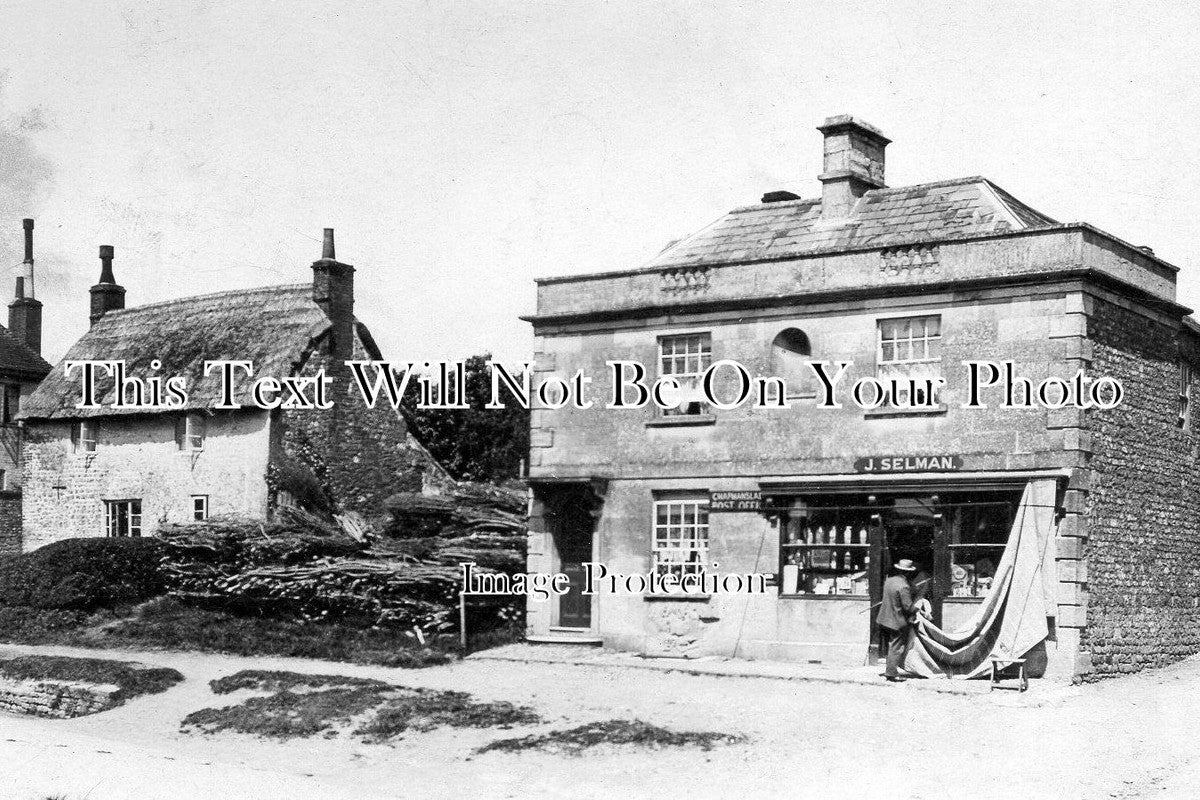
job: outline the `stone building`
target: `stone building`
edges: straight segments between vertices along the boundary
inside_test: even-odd
[[[531,639],[590,641],[653,656],[716,655],[858,665],[874,654],[874,610],[887,569],[901,557],[917,561],[937,631],[960,633],[943,641],[933,632],[915,650],[948,673],[963,673],[989,655],[1026,656],[1036,673],[1085,680],[1161,664],[1200,651],[1200,477],[1192,399],[1200,356],[1200,329],[1176,299],[1176,266],[1085,223],[1057,223],[980,176],[890,189],[884,182],[885,136],[868,124],[845,115],[825,120],[821,198],[774,191],[669,247],[644,269],[539,279],[534,327],[540,375],[608,375],[610,360],[635,361],[683,386],[679,408],[534,410],[530,476],[534,492],[528,569],[582,576],[582,561],[601,562],[610,573],[683,576],[696,571],[770,574],[766,594],[573,591],[555,600],[528,604]],[[1123,382],[1125,397],[1114,409],[1003,407],[1000,385],[983,391],[986,408],[965,408],[967,360],[1012,361],[1015,374],[1030,379],[1110,376]],[[788,408],[715,408],[695,389],[707,367],[728,358],[755,375],[787,377]],[[851,362],[846,383],[867,375],[900,386],[875,409],[818,407],[821,385],[807,362]],[[945,378],[935,396],[920,387],[926,378]],[[731,370],[722,368],[715,388],[727,392]]]
[[[26,402],[21,415],[25,427],[24,549],[30,550],[61,538],[152,535],[159,524],[230,514],[266,518],[281,503],[323,510],[376,511],[382,499],[393,492],[434,490],[449,478],[411,434],[403,417],[386,403],[367,408],[345,378],[344,360],[382,358],[369,330],[354,317],[354,268],[335,259],[332,230],[327,230],[323,257],[312,264],[312,283],[239,290],[125,308],[125,288],[115,282],[112,246],[101,246],[101,280],[91,288],[91,326]],[[81,375],[66,372],[65,363],[88,360],[123,361],[128,375],[148,387],[152,378],[184,377],[188,388],[188,404],[170,412],[111,408],[117,389],[112,378],[101,373],[97,381],[98,409],[81,409]],[[252,403],[252,382],[260,377],[312,376],[323,367],[339,391],[330,410],[263,409]],[[232,385],[237,410],[215,410],[221,400],[220,373],[204,374],[204,361],[250,361],[254,375],[236,371]],[[130,383],[123,391],[132,402],[137,391]]]

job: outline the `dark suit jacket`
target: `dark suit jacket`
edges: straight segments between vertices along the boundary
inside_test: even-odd
[[[904,575],[894,575],[886,580],[883,587],[883,598],[876,622],[882,627],[897,631],[905,629],[909,624],[913,611],[913,600],[912,589],[908,580]]]

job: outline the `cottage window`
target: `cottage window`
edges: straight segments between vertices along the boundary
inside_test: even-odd
[[[192,515],[194,521],[203,521],[207,519],[209,514],[208,507],[209,499],[207,495],[194,495],[191,497],[192,503]]]
[[[1,422],[6,425],[13,424],[15,421],[20,409],[20,384],[5,384],[4,387],[2,417]]]
[[[106,536],[111,537],[141,537],[142,530],[141,499],[133,499],[129,500],[104,500],[106,509]]]
[[[662,337],[659,341],[659,377],[672,377],[679,383],[682,402],[677,408],[663,410],[666,416],[692,416],[708,414],[709,408],[701,393],[701,377],[711,364],[712,358],[711,335],[704,333]]]
[[[85,419],[74,422],[72,426],[72,440],[74,452],[92,453],[96,451],[99,437],[99,424],[97,420],[91,419]]]
[[[878,320],[877,378],[889,386],[895,380],[896,392],[888,400],[889,405],[900,408],[938,404],[936,390],[931,398],[923,384],[928,380],[935,380],[941,377],[941,324],[939,315],[921,316]]]
[[[654,502],[653,559],[653,570],[660,575],[672,574],[682,579],[685,575],[702,573],[705,567],[708,547],[709,509],[707,500],[663,500]]]
[[[1192,371],[1190,365],[1186,363],[1180,363],[1180,377],[1178,395],[1178,426],[1184,430],[1191,430],[1191,406],[1190,399],[1191,395]]]
[[[204,449],[206,430],[206,419],[201,413],[186,413],[176,420],[176,439],[179,450],[184,451],[199,451]]]

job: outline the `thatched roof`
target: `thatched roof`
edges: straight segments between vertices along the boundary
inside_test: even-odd
[[[50,364],[5,328],[0,326],[0,378],[11,378],[21,381],[38,381],[51,370]]]
[[[108,312],[90,328],[24,403],[21,416],[26,419],[73,418],[147,412],[142,410],[108,408],[114,397],[112,379],[99,381],[100,410],[82,410],[74,407],[82,397],[78,370],[67,380],[64,371],[65,361],[92,360],[124,360],[128,375],[144,378],[180,375],[186,377],[190,409],[209,409],[220,401],[219,375],[203,376],[203,362],[214,360],[251,360],[257,376],[289,376],[302,366],[316,343],[330,328],[330,321],[322,309],[313,302],[311,283],[226,292],[182,299]],[[241,376],[234,394],[238,401],[250,406],[249,380]],[[358,331],[369,351],[376,348],[361,324]],[[153,360],[162,361],[158,370],[150,369]]]

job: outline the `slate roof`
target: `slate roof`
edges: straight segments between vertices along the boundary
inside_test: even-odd
[[[24,380],[39,380],[51,371],[51,365],[4,327],[0,327],[0,378],[9,376]]]
[[[327,315],[312,300],[312,284],[297,284],[210,294],[108,312],[89,329],[23,404],[22,419],[72,418],[148,412],[141,410],[107,408],[114,396],[112,379],[99,381],[100,410],[75,409],[81,395],[79,372],[73,372],[70,381],[65,377],[64,362],[80,360],[125,360],[128,374],[142,377],[183,375],[187,380],[190,409],[210,408],[219,401],[219,376],[203,376],[203,363],[207,360],[250,360],[254,365],[255,377],[238,379],[234,397],[249,406],[249,385],[257,376],[288,376],[303,364],[316,342],[331,326]],[[375,349],[363,327],[359,326],[360,337],[368,342],[368,349]],[[152,360],[162,361],[158,370],[150,369]]]
[[[835,250],[882,247],[1057,225],[1054,220],[1027,206],[981,176],[955,180],[867,191],[844,220],[822,220],[820,199],[803,199],[754,205],[736,209],[704,229],[669,246],[646,266],[656,268],[774,259]]]

